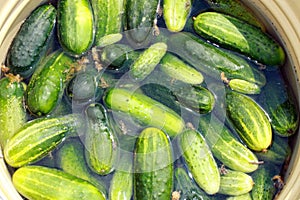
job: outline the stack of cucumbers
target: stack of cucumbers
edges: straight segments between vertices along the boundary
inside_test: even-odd
[[[279,194],[284,185],[283,177],[292,153],[290,142],[296,134],[299,124],[299,112],[296,101],[281,71],[285,67],[286,55],[284,48],[244,4],[237,0],[162,0],[58,0],[39,5],[24,21],[12,42],[1,68],[0,91],[0,145],[5,161],[12,172],[12,181],[19,194],[27,199],[58,199],[163,200],[243,199],[263,200],[272,199]]]

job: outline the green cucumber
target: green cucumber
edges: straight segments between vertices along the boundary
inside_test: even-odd
[[[163,42],[159,42],[152,45],[141,53],[139,57],[134,61],[130,67],[130,74],[133,79],[137,81],[141,81],[145,79],[154,69],[159,63],[162,58],[165,54],[167,50],[167,45]]]
[[[45,5],[42,5],[36,8],[24,22],[16,36],[14,38],[10,48],[7,55],[7,64],[10,68],[11,72],[15,74],[20,74],[22,77],[27,78],[31,76],[35,69],[37,64],[40,60],[45,54],[51,39],[56,21],[57,12],[54,6],[49,4]]]
[[[247,147],[234,137],[229,128],[216,117],[213,115],[206,116],[201,116],[199,120],[199,128],[200,132],[205,138],[214,156],[226,166],[233,170],[249,173],[255,171],[258,167],[258,160],[255,154],[247,148]]]
[[[115,111],[120,111],[130,115],[133,118],[139,121],[143,125],[149,126],[153,126],[161,129],[165,132],[171,137],[173,137],[180,133],[183,129],[185,125],[184,122],[179,115],[177,115],[174,111],[160,103],[142,94],[136,93],[126,89],[113,88],[107,91],[106,95],[104,97],[104,101],[107,107]]]
[[[57,105],[61,99],[66,85],[67,80],[70,76],[72,71],[73,59],[69,58],[62,50],[57,50],[51,54],[44,58],[44,59],[39,65],[29,82],[26,93],[26,103],[28,108],[30,112],[38,116],[46,115],[50,113]]]
[[[248,193],[253,189],[254,183],[254,182],[251,176],[245,173],[236,171],[226,170],[225,174],[221,174],[220,188],[218,192],[218,193],[223,194],[236,196]]]
[[[226,112],[228,116],[230,122],[245,144],[251,149],[255,151],[264,151],[271,145],[272,139],[272,131],[269,119],[266,114],[264,110],[258,105],[258,103],[251,98],[243,94],[238,93],[233,91],[228,91],[226,94]]]
[[[226,200],[252,200],[252,198],[250,194],[251,193],[247,193],[245,194],[234,196],[227,197]]]
[[[228,85],[232,90],[245,94],[260,94],[261,90],[261,89],[257,84],[253,83],[240,79],[231,79],[230,81],[229,79]]]
[[[53,118],[41,118],[35,119],[26,123],[9,141],[5,147],[3,151],[5,159],[9,166],[16,167],[20,167],[32,163],[36,162],[44,157],[58,146],[64,139],[72,134],[76,133],[77,124],[79,121],[79,115],[70,114],[65,116]]]
[[[18,169],[13,175],[12,180],[14,185],[18,192],[28,199],[34,200],[47,199],[60,200],[58,199],[71,200],[79,198],[83,200],[89,200],[94,199],[105,200],[105,198],[97,188],[88,182],[82,179],[76,177],[63,171],[51,168],[39,166],[25,166]]]
[[[213,195],[211,194],[215,194],[219,191],[220,183],[220,174],[215,160],[210,149],[207,144],[203,136],[198,132],[194,130],[188,129],[184,131],[179,135],[179,145],[181,152],[186,164],[188,169],[192,175],[195,181],[200,187],[202,189],[208,194]]]
[[[177,55],[196,69],[210,77],[217,78],[215,79],[220,80],[220,76],[222,72],[226,74],[226,77],[230,79],[237,78],[251,82],[256,84],[262,87],[266,84],[266,78],[263,72],[260,71],[255,68],[251,62],[251,64],[241,57],[229,51],[217,47],[204,41],[192,34],[185,32],[173,34],[168,41],[168,47],[169,51]]]
[[[24,87],[24,83],[21,81],[19,76],[15,76],[11,74],[7,74],[4,78],[0,79],[0,86],[1,90],[0,97],[0,127],[1,127],[0,132],[0,147],[4,148],[4,147],[9,140],[24,124],[27,120],[27,116],[25,106],[23,105],[24,99],[25,88]]]
[[[263,64],[271,66],[278,66],[282,65],[285,61],[285,53],[283,49],[278,42],[276,42],[273,38],[262,31],[262,30],[239,19],[228,15],[216,12],[203,12],[196,17],[194,23],[194,28],[197,33],[203,37],[219,44],[220,46],[234,50],[247,56]]]
[[[183,30],[192,8],[192,0],[179,0],[181,1],[173,0],[164,0],[163,3],[163,15],[166,25],[167,29],[173,32],[178,32],[182,30]]]
[[[117,33],[113,34],[109,34],[104,36],[99,39],[98,44],[100,44],[96,47],[101,48],[102,48],[109,45],[116,43],[122,40],[123,36],[121,33]]]
[[[160,69],[167,74],[172,78],[191,84],[200,84],[203,82],[204,78],[202,74],[201,73],[190,66],[177,57],[171,54],[172,53],[167,53],[162,59],[160,63]]]
[[[74,56],[80,56],[89,50],[93,44],[94,40],[94,24],[93,13],[91,5],[89,0],[79,0],[75,1],[69,0],[58,0],[58,17],[57,21],[59,41],[63,49],[70,54]]]
[[[96,173],[102,175],[106,175],[110,173],[114,170],[115,166],[115,162],[117,158],[118,154],[118,142],[116,137],[111,126],[106,110],[101,104],[95,103],[96,104],[91,104],[86,108],[85,113],[87,124],[87,130],[85,134],[84,142],[85,150],[85,156],[89,167]]]
[[[93,43],[97,46],[103,45],[106,40],[103,40],[103,37],[105,37],[109,35],[114,35],[120,33],[122,30],[122,24],[124,20],[123,17],[125,10],[125,0],[91,0],[91,5],[93,9],[93,12],[95,24],[95,43]]]
[[[94,185],[103,194],[103,198],[107,197],[106,196],[106,189],[104,183],[103,183],[98,179],[93,176],[88,167],[85,160],[84,153],[84,147],[82,143],[77,139],[79,138],[69,138],[68,140],[64,142],[61,148],[59,148],[55,155],[56,161],[56,167],[62,170],[63,171],[73,175],[77,177],[87,181]]]
[[[143,130],[140,134],[137,140],[136,145],[134,152],[134,162],[133,166],[134,170],[134,199],[144,200],[156,200],[154,199],[169,200],[171,197],[172,190],[173,184],[173,167],[172,148],[169,140],[166,134],[159,129],[150,127]]]

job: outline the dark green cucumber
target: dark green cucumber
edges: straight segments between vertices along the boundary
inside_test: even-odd
[[[81,55],[90,49],[94,41],[94,24],[93,13],[91,5],[89,0],[79,0],[75,1],[69,0],[59,0],[58,3],[58,20],[57,20],[59,41],[63,49],[70,54],[74,56],[79,56]]]
[[[129,41],[135,46],[140,46],[144,44],[147,44],[152,35],[152,28],[154,24],[154,20],[156,16],[156,12],[159,2],[158,0],[149,1],[147,0],[127,0],[126,4],[125,15],[125,22],[124,27],[126,31],[126,35]]]
[[[79,121],[79,115],[70,114],[65,116],[53,118],[41,118],[35,119],[26,123],[9,141],[5,147],[3,151],[5,159],[8,164],[13,167],[20,167],[28,164],[33,163],[41,159],[58,146],[64,139],[72,134],[76,133],[77,125],[76,125]]]
[[[53,32],[56,21],[57,12],[54,6],[48,4],[46,5],[42,5],[35,9],[26,20],[25,20],[16,36],[15,36],[7,55],[7,64],[10,68],[12,73],[19,74],[26,78],[33,74],[37,64],[40,60],[46,53],[47,47],[52,37]]]
[[[94,199],[105,200],[105,198],[97,188],[88,182],[63,171],[51,168],[39,166],[25,166],[20,168],[13,174],[12,181],[18,192],[28,199],[36,200],[43,199],[51,199],[56,200],[60,199],[69,200],[73,200],[79,198],[83,200],[89,200]]]
[[[264,151],[271,145],[272,139],[272,131],[269,119],[266,114],[264,110],[251,98],[243,94],[238,93],[233,91],[228,91],[226,94],[226,112],[228,116],[230,122],[245,144],[251,149],[255,151]]]
[[[136,147],[134,153],[134,162],[133,166],[134,170],[134,199],[144,200],[156,200],[154,199],[169,200],[171,197],[172,190],[173,184],[173,167],[172,148],[169,140],[166,134],[159,129],[150,127],[143,130],[140,134],[138,140],[137,138]]]
[[[211,194],[215,194],[219,191],[220,183],[220,174],[215,160],[210,149],[205,140],[203,136],[198,132],[194,130],[187,129],[179,135],[179,146],[181,150],[182,156],[184,159],[187,166],[195,181],[200,187],[202,189],[208,194],[213,195]]]
[[[278,42],[277,42],[271,37],[262,31],[262,30],[239,19],[228,15],[216,12],[203,12],[196,17],[194,23],[194,28],[197,33],[203,37],[217,43],[221,46],[234,50],[243,54],[263,64],[271,66],[277,66],[282,65],[285,61],[285,53],[283,49]]]
[[[222,194],[231,195],[235,196],[244,194],[248,193],[253,189],[254,183],[254,182],[251,176],[245,173],[236,171],[226,170],[226,172],[225,173],[221,175],[220,189],[219,189],[218,193]]]
[[[168,50],[173,53],[177,55],[192,66],[201,72],[220,81],[220,76],[222,72],[225,73],[226,77],[230,79],[237,78],[251,82],[256,84],[262,87],[266,84],[266,78],[263,72],[258,70],[243,58],[229,51],[217,47],[204,41],[192,34],[184,32],[178,33],[171,36],[168,42]]]
[[[160,63],[160,69],[172,78],[191,84],[200,84],[203,82],[204,78],[202,74],[198,71],[177,57],[171,54],[172,53],[167,53],[162,59]]]
[[[161,129],[165,132],[171,137],[175,136],[181,132],[185,126],[184,122],[179,115],[177,115],[174,111],[160,103],[142,94],[136,93],[126,89],[113,88],[109,90],[104,97],[104,101],[107,107],[115,111],[120,111],[130,115],[130,118],[133,118],[139,121],[143,125],[149,126],[153,126]]]
[[[174,178],[175,176],[174,185],[174,189],[180,193],[180,199],[183,200],[193,199],[194,200],[209,200],[213,198],[209,196],[204,192],[204,191],[199,188],[196,184],[189,176],[186,170],[182,167],[177,167],[174,172]]]
[[[82,143],[77,139],[79,138],[69,138],[68,140],[64,142],[61,148],[55,153],[56,163],[56,167],[64,171],[77,177],[87,181],[94,185],[103,194],[103,198],[107,197],[106,196],[106,189],[104,183],[102,182],[98,179],[93,176],[88,167],[85,160],[84,153],[84,147]]]
[[[185,25],[192,8],[192,0],[179,0],[181,1],[173,0],[164,0],[163,3],[163,15],[166,25],[167,29],[173,32],[177,32],[181,31],[184,27]]]
[[[86,108],[85,113],[87,124],[87,130],[85,134],[84,142],[85,150],[85,156],[89,167],[96,173],[102,175],[106,175],[110,173],[114,170],[115,166],[115,162],[117,158],[118,154],[118,144],[117,139],[114,133],[109,120],[106,109],[100,104],[96,103],[95,104],[91,104]]]
[[[23,104],[24,100],[24,95],[25,91],[24,84],[20,79],[20,77],[10,74],[0,80],[0,86],[1,90],[0,95],[0,128],[1,126],[0,133],[0,147],[4,148],[4,147],[9,140],[24,124],[27,120],[26,110]]]
[[[120,33],[122,30],[122,24],[124,20],[123,17],[125,10],[125,1],[123,0],[90,0],[93,10],[95,25],[95,44],[96,46],[103,45],[104,39],[103,41],[103,37],[105,37],[108,35],[112,35]]]
[[[72,59],[66,55],[63,51],[57,50],[57,51],[45,57],[43,61],[39,65],[29,82],[26,93],[26,103],[28,108],[30,112],[36,115],[40,116],[48,114],[55,108],[62,97],[67,80],[70,77],[74,63]]]
[[[251,151],[243,144],[234,137],[229,128],[216,117],[213,115],[206,116],[201,116],[199,120],[199,127],[200,133],[202,133],[206,140],[214,156],[226,166],[233,170],[239,171],[247,173],[255,171],[258,167],[258,160],[255,154]]]
[[[159,42],[152,45],[141,53],[138,58],[134,61],[130,67],[130,74],[133,79],[137,81],[140,81],[146,78],[154,69],[159,63],[162,58],[165,54],[167,50],[167,45],[163,42]]]

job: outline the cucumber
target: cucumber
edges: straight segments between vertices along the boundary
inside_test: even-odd
[[[153,199],[169,200],[171,196],[173,184],[173,167],[172,148],[169,140],[167,136],[164,132],[159,129],[151,127],[148,127],[141,132],[137,140],[136,145],[134,152],[134,162],[133,166],[134,172],[134,199],[144,200],[155,200]]]
[[[227,84],[232,90],[245,94],[260,94],[261,90],[261,89],[257,84],[253,83],[240,79],[231,79],[230,81],[229,79]]]
[[[254,183],[254,182],[251,176],[245,173],[236,171],[228,170],[227,171],[225,174],[221,175],[220,188],[218,192],[218,193],[223,194],[235,196],[242,195],[248,193],[253,189]]]
[[[3,148],[9,140],[24,124],[27,120],[27,116],[25,106],[23,105],[24,99],[25,88],[24,87],[24,83],[21,81],[19,76],[15,76],[11,74],[7,74],[4,78],[0,79],[0,86],[1,90],[0,97],[0,127],[1,127],[0,132],[0,147]]]
[[[100,44],[96,47],[101,48],[102,48],[109,45],[116,43],[122,40],[123,36],[121,33],[117,33],[113,34],[109,34],[104,36],[99,39],[98,44]]]
[[[192,0],[182,0],[178,1],[174,0],[164,0],[163,3],[163,15],[166,25],[167,29],[171,31],[172,32],[177,32],[182,31],[185,25],[192,8]]]
[[[120,111],[124,113],[129,114],[131,118],[133,118],[139,121],[139,123],[145,126],[153,126],[161,129],[171,137],[173,137],[180,133],[183,129],[185,125],[184,122],[179,115],[177,115],[174,111],[160,103],[142,94],[136,93],[126,89],[114,88],[109,90],[108,90],[104,97],[104,101],[107,107],[115,111]]]
[[[207,116],[201,116],[199,120],[199,128],[200,132],[205,138],[214,156],[226,166],[233,170],[248,173],[255,171],[258,167],[258,160],[255,154],[251,151],[243,144],[234,137],[233,133],[231,133],[230,129],[216,117],[212,114]]]
[[[84,153],[84,147],[82,143],[77,139],[79,138],[69,138],[68,140],[64,142],[61,148],[59,148],[55,155],[56,159],[56,167],[61,170],[82,179],[87,181],[94,185],[102,193],[104,200],[106,197],[106,189],[104,183],[103,183],[98,179],[93,176],[88,167],[85,160]]]
[[[32,114],[39,116],[46,115],[50,113],[57,105],[61,99],[66,85],[67,79],[71,76],[72,70],[72,65],[74,65],[73,59],[69,57],[61,50],[57,50],[51,54],[44,58],[44,59],[39,65],[37,69],[30,80],[26,92],[26,103],[29,110]]]
[[[58,199],[71,200],[76,199],[80,197],[80,199],[87,200],[93,199],[106,200],[103,196],[95,186],[84,180],[76,177],[63,171],[51,168],[39,166],[25,166],[18,169],[13,175],[12,180],[14,185],[18,192],[28,199],[32,200],[47,199],[60,200]]]
[[[251,193],[248,193],[244,194],[236,196],[231,196],[226,198],[226,200],[252,200],[252,198],[250,194]]]
[[[103,104],[95,103],[91,104],[86,108],[85,113],[87,123],[87,127],[84,140],[85,152],[85,157],[87,161],[89,167],[96,173],[102,175],[106,175],[110,173],[114,170],[115,166],[115,162],[117,158],[118,154],[118,142],[116,137],[111,126],[109,119],[107,115],[106,110],[102,105]]]
[[[94,45],[96,46],[103,45],[104,39],[103,41],[103,37],[120,33],[122,30],[122,24],[124,20],[123,17],[125,10],[125,0],[91,0],[91,5],[93,9],[94,20],[95,26],[95,40]]]
[[[241,57],[229,51],[217,47],[202,40],[194,35],[190,33],[184,32],[180,32],[182,33],[173,34],[168,41],[168,50],[173,53],[177,55],[182,59],[195,68],[206,75],[215,79],[220,80],[220,76],[222,72],[225,73],[226,77],[230,79],[237,78],[251,82],[256,84],[262,87],[266,84],[266,78],[263,72],[260,71],[255,68],[251,62],[251,64]]]
[[[272,131],[269,119],[266,114],[264,110],[251,98],[243,94],[238,93],[233,91],[228,91],[226,94],[226,111],[229,120],[235,130],[246,145],[251,149],[259,152],[264,151],[271,145],[272,139]]]
[[[7,55],[7,66],[10,66],[11,73],[18,74],[25,78],[30,77],[34,71],[38,63],[45,54],[51,39],[52,39],[53,32],[56,21],[57,12],[54,6],[49,4],[45,5],[42,5],[36,8],[25,20],[17,34],[14,38]]]
[[[184,131],[179,135],[179,145],[181,152],[186,164],[188,169],[192,175],[195,181],[199,186],[202,189],[209,195],[215,194],[219,191],[220,183],[220,174],[215,160],[210,149],[207,144],[203,136],[198,132],[194,130],[188,129]]]
[[[136,81],[141,81],[145,79],[154,69],[159,63],[162,58],[165,54],[167,50],[167,45],[163,42],[159,42],[152,45],[141,53],[139,57],[134,61],[130,67],[130,74],[132,78]]]
[[[94,40],[94,24],[93,13],[91,5],[89,0],[79,0],[75,1],[69,0],[59,0],[58,3],[57,30],[58,30],[59,42],[63,49],[71,55],[77,57],[81,56],[81,55],[89,50],[93,44]]]
[[[186,83],[193,84],[200,84],[203,82],[204,78],[201,72],[198,71],[193,68],[174,55],[170,54],[172,53],[167,53],[162,59],[160,63],[160,69],[172,78],[179,80]]]
[[[283,49],[278,42],[276,42],[273,38],[262,31],[262,30],[239,19],[228,15],[216,12],[203,12],[196,17],[194,23],[194,28],[196,32],[204,38],[216,43],[223,47],[231,49],[249,57],[265,65],[272,66],[278,66],[282,65],[285,61],[285,53]]]
[[[58,146],[66,137],[70,136],[76,132],[77,124],[79,121],[79,116],[74,114],[70,114],[65,116],[53,118],[40,118],[29,121],[11,138],[5,147],[3,151],[5,160],[6,160],[7,164],[13,167],[19,167],[36,162],[44,157]]]

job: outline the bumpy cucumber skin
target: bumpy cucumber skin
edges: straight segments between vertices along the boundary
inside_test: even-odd
[[[227,167],[233,170],[249,173],[255,171],[258,167],[258,160],[255,154],[250,150],[243,144],[236,139],[231,132],[229,128],[226,127],[220,120],[215,117],[208,118],[213,115],[206,116],[200,117],[199,122],[199,128],[200,132],[205,138],[214,156],[219,160]]]
[[[12,73],[21,75],[26,78],[30,76],[34,71],[38,62],[45,55],[48,44],[50,42],[56,21],[57,12],[54,6],[49,4],[40,6],[35,10],[29,16],[22,25],[19,31],[15,37],[12,43],[7,56],[7,64],[10,68]]]
[[[125,0],[91,0],[91,5],[93,9],[95,28],[95,40],[94,45],[99,46],[99,45],[103,45],[102,39],[103,37],[108,35],[120,33],[122,30],[122,24],[124,20],[123,17],[125,10]]]
[[[74,63],[72,59],[66,55],[63,51],[59,50],[47,56],[39,65],[37,69],[30,80],[26,92],[26,103],[30,112],[38,116],[49,114],[56,106],[61,99],[66,85],[67,80],[70,76],[73,63]]]
[[[13,80],[8,77],[5,77],[0,80],[0,86],[1,90],[0,97],[0,128],[1,126],[0,133],[0,146],[3,148],[11,137],[22,127],[27,120],[26,110],[23,104],[24,100],[24,96],[25,90],[23,83],[18,81]]]
[[[169,53],[167,53],[162,59],[160,63],[160,69],[171,77],[189,84],[200,84],[203,82],[204,78],[202,74],[198,71],[193,68],[189,65],[184,62],[180,59],[173,55]]]
[[[134,199],[145,200],[153,200],[157,199],[168,200],[171,198],[172,189],[173,185],[173,167],[172,148],[169,140],[166,134],[159,129],[150,127],[143,130],[140,134],[137,140],[135,149],[134,154],[134,162],[133,166],[134,170]]]
[[[254,182],[251,176],[245,173],[236,171],[227,170],[227,172],[221,176],[220,191],[219,189],[218,193],[223,194],[229,195],[233,195],[235,196],[245,194],[251,191],[253,187],[254,183]]]
[[[70,114],[62,117],[52,118],[40,118],[27,122],[9,141],[5,147],[3,151],[5,160],[10,166],[15,167],[19,167],[36,162],[46,156],[50,152],[54,149],[67,137],[76,131],[76,123],[78,123],[79,119],[77,115]]]
[[[94,199],[105,200],[105,199],[95,186],[84,180],[76,177],[60,170],[55,169],[46,167],[38,166],[25,166],[18,169],[13,175],[13,183],[17,190],[25,197],[29,199],[35,200],[44,199],[60,199],[71,200],[79,198],[83,200],[89,200]]]
[[[87,131],[85,135],[84,144],[85,148],[86,148],[85,152],[85,156],[89,167],[96,173],[102,175],[106,175],[110,173],[114,170],[115,164],[116,159],[118,155],[118,146],[117,139],[112,130],[109,119],[107,115],[106,110],[101,104],[95,103],[97,104],[91,104],[86,108],[85,113],[86,118],[87,122]]]
[[[272,139],[272,131],[269,119],[266,114],[264,110],[251,98],[243,94],[238,93],[233,91],[228,91],[226,94],[226,112],[228,116],[230,122],[245,144],[251,149],[255,151],[263,151],[267,149],[271,145]]]
[[[163,14],[167,29],[173,32],[179,32],[179,31],[183,30],[191,10],[192,6],[192,1],[190,0],[164,0],[163,3]]]
[[[266,83],[266,78],[264,74],[260,71],[251,66],[246,60],[241,57],[236,55],[231,52],[224,49],[219,48],[202,40],[194,35],[186,32],[183,32],[172,35],[168,41],[168,50],[173,53],[177,55],[192,66],[201,72],[220,81],[220,76],[223,71],[228,79],[237,78],[251,82],[263,87]]]
[[[135,93],[125,89],[113,88],[108,91],[104,97],[104,101],[107,107],[115,111],[120,111],[130,115],[130,116],[137,120],[143,125],[151,126],[155,127],[160,128],[171,137],[173,137],[180,133],[183,129],[185,125],[184,122],[179,115],[177,115],[174,111],[160,103],[142,94]]]
[[[154,69],[159,63],[162,58],[165,54],[167,50],[167,45],[163,42],[159,42],[152,45],[147,49],[143,52],[140,55],[132,64],[130,67],[130,74],[133,79],[137,81],[141,81],[145,79]]]
[[[220,183],[220,174],[215,160],[212,153],[203,137],[199,132],[192,130],[187,129],[179,135],[179,144],[183,158],[196,183],[208,194],[214,194],[219,191]]]
[[[260,29],[234,17],[225,14],[214,12],[205,12],[198,15],[195,19],[194,24],[194,28],[197,33],[203,37],[217,43],[226,48],[229,48],[250,57],[255,60],[263,64],[271,66],[278,66],[282,65],[285,61],[285,53],[283,49],[275,40],[265,33]]]
[[[57,20],[59,41],[63,49],[70,54],[74,56],[79,56],[89,50],[92,45],[94,41],[94,24],[93,13],[92,8],[88,0],[79,0],[75,2],[71,0],[60,0],[58,3],[58,15]]]

